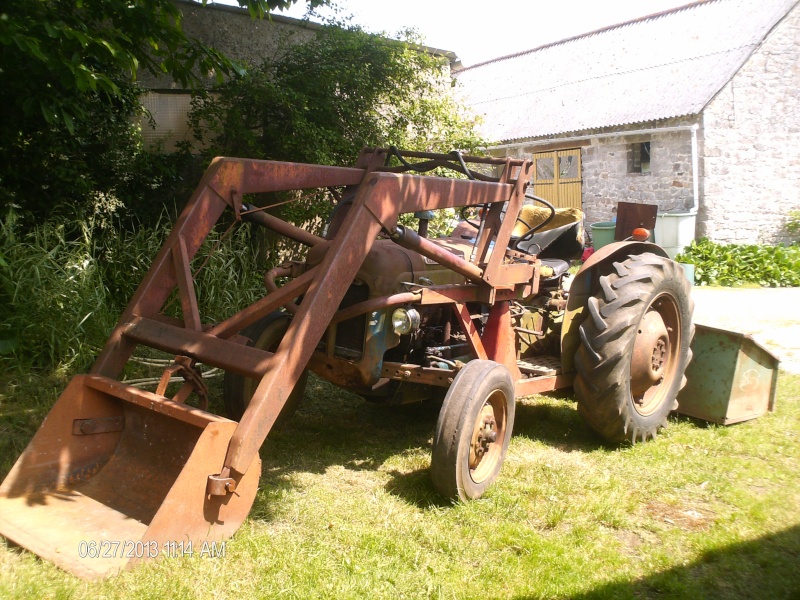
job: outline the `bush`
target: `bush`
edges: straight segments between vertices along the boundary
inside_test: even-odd
[[[446,152],[456,149],[471,151],[487,144],[475,134],[474,121],[462,113],[452,94],[452,82],[447,62],[422,50],[412,37],[404,42],[388,40],[354,27],[333,24],[322,27],[309,42],[290,46],[273,60],[251,67],[244,76],[233,79],[218,87],[214,93],[195,97],[190,115],[194,139],[207,162],[216,156],[231,156],[330,165],[352,165],[364,146],[395,146],[411,150]],[[332,208],[328,194],[318,194],[309,202],[284,205],[277,213],[283,218],[301,224],[325,217]],[[279,201],[273,197],[253,201],[262,206]]]
[[[85,369],[102,346],[121,313],[147,271],[169,232],[168,227],[140,228],[134,231],[119,230],[106,225],[105,229],[85,227],[81,236],[72,240],[64,235],[64,227],[48,223],[22,233],[13,212],[0,225],[0,355],[11,356],[21,364],[75,370]],[[205,322],[213,322],[226,317],[263,296],[263,269],[256,266],[256,253],[249,227],[242,227],[220,243],[197,278],[198,300]],[[196,271],[223,235],[212,233],[198,253],[192,266]],[[177,315],[181,303],[174,297],[168,304],[167,312]]]
[[[681,262],[695,265],[695,282],[700,285],[736,286],[746,284],[755,284],[766,287],[791,287],[800,286],[800,246],[772,246],[750,245],[719,244],[706,239],[694,241],[675,259]]]

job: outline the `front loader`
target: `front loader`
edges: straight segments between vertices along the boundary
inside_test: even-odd
[[[532,167],[530,161],[366,148],[353,168],[222,158],[215,158],[88,374],[74,377],[0,487],[0,534],[69,571],[86,578],[104,576],[161,554],[172,544],[220,541],[232,535],[249,514],[262,470],[258,450],[275,424],[289,417],[301,398],[308,371],[375,402],[391,404],[437,399],[443,402],[434,435],[431,468],[434,487],[446,497],[465,500],[480,497],[500,472],[513,427],[515,398],[574,385],[580,414],[607,441],[644,440],[654,436],[674,407],[690,355],[692,303],[683,270],[656,245],[634,239],[608,246],[593,255],[571,280],[566,270],[582,249],[582,214],[529,205],[526,195]],[[221,322],[207,323],[199,312],[190,262],[225,210],[236,220],[264,227],[306,248],[304,260],[291,260],[265,273],[266,296]],[[332,189],[338,203],[320,237],[243,202],[245,195],[312,189]],[[139,344],[175,355],[154,394],[117,380]],[[205,411],[205,389],[195,367],[199,362],[226,370],[224,389],[229,419]],[[478,209],[480,216],[461,223],[452,237],[427,238],[428,211],[445,208]],[[163,310],[176,289],[183,319],[168,317]],[[397,219],[410,212],[420,218],[418,232],[401,225]],[[175,374],[185,381],[174,397],[166,397],[167,383]],[[199,396],[201,409],[185,404],[191,393]]]

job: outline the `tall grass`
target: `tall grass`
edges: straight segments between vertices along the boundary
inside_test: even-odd
[[[101,347],[169,233],[169,225],[163,222],[155,228],[140,228],[132,231],[81,224],[72,231],[59,224],[45,224],[23,234],[12,212],[0,225],[0,360],[21,365],[72,371],[85,369]],[[258,268],[256,245],[248,228],[240,228],[220,242],[221,233],[213,232],[198,253],[193,265],[195,270],[204,261],[213,247],[215,251],[198,275],[197,292],[203,318],[207,321],[220,320],[263,295],[262,268]],[[181,303],[172,301],[171,312],[178,311]]]

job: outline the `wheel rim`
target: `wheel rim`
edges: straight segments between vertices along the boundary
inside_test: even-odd
[[[479,412],[473,427],[469,453],[469,465],[470,475],[474,482],[478,484],[490,477],[502,460],[502,447],[506,432],[507,414],[507,407],[505,394],[499,390],[495,390],[489,396]]]
[[[634,408],[640,415],[647,416],[656,412],[667,398],[676,374],[681,344],[680,335],[680,319],[677,301],[671,294],[661,294],[654,299],[647,308],[640,322],[633,348],[631,361],[630,388]]]

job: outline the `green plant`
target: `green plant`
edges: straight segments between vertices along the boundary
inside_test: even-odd
[[[6,354],[5,360],[21,365],[77,370],[86,368],[106,338],[166,238],[169,229],[163,225],[152,228],[139,227],[132,231],[117,228],[109,221],[94,222],[92,227],[86,224],[78,237],[66,237],[65,226],[49,223],[22,232],[13,212],[0,225],[0,301],[0,355]],[[193,264],[195,271],[205,262],[197,277],[198,299],[202,314],[207,321],[220,320],[263,296],[263,269],[258,266],[256,246],[252,241],[249,227],[242,227],[222,241],[220,233],[212,233],[201,248]],[[169,308],[175,313],[181,304],[173,300]]]
[[[791,287],[800,286],[800,246],[773,246],[751,245],[719,244],[704,238],[693,242],[675,259],[681,262],[695,265],[695,282],[700,285],[711,285],[734,286],[746,284],[754,284],[766,287]]]
[[[785,228],[788,233],[793,236],[800,236],[800,210],[793,210],[788,213]]]
[[[216,156],[233,156],[335,165],[351,165],[363,146],[390,145],[416,150],[449,151],[453,149],[472,150],[484,143],[475,134],[472,121],[462,114],[451,93],[451,81],[447,63],[416,45],[413,36],[403,42],[391,41],[350,26],[326,25],[307,43],[287,47],[273,60],[250,68],[246,75],[223,84],[212,95],[197,95],[189,116],[195,138],[207,161]],[[288,204],[280,209],[281,216],[295,222],[308,222],[327,214],[331,207],[329,199],[320,194],[303,203]],[[276,200],[264,199],[265,205]]]
[[[215,74],[218,81],[241,72],[241,67],[183,31],[180,7],[170,0],[35,1],[4,2],[0,8],[0,102],[3,106],[0,133],[0,212],[12,204],[25,211],[27,220],[38,223],[56,214],[68,220],[81,215],[94,192],[117,195],[117,184],[135,175],[129,167],[140,150],[139,134],[130,117],[143,114],[136,74],[143,71],[173,79],[183,87],[197,87],[203,75]],[[241,0],[254,17],[293,4],[296,0]],[[311,7],[324,4],[326,0],[306,0]]]

